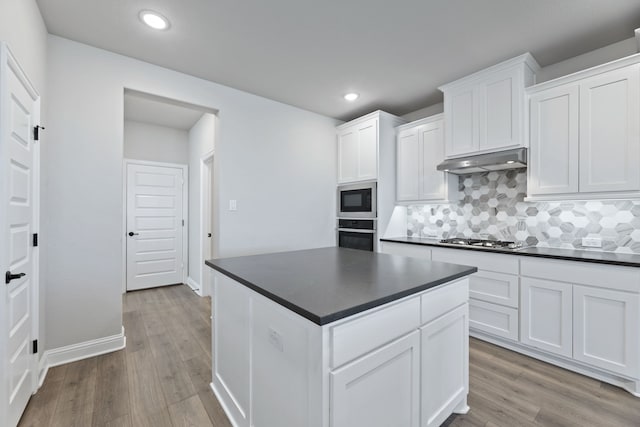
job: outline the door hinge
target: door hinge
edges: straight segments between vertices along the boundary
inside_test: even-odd
[[[38,340],[33,340],[32,344],[32,348],[33,354],[39,353],[38,352]]]
[[[34,233],[32,243],[33,247],[38,247],[38,233]]]
[[[34,126],[33,131],[33,137],[34,141],[39,141],[39,131],[40,129],[45,130],[45,127],[40,126],[38,125],[39,126]]]

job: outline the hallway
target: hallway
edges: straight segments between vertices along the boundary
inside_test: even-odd
[[[211,380],[211,353],[210,298],[198,298],[187,286],[179,285],[127,293],[123,296],[124,322],[128,345],[124,350],[80,361],[50,369],[42,388],[31,399],[19,426],[62,426],[66,427],[109,426],[151,426],[155,427],[186,426],[205,426],[226,427],[230,424],[209,387]]]

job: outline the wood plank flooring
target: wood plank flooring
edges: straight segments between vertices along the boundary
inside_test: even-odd
[[[200,298],[184,285],[180,285],[127,293],[123,298],[124,309],[123,320],[127,338],[127,346],[124,350],[53,368],[49,372],[43,386],[31,399],[19,425],[39,427],[56,426],[73,427],[106,426],[121,427],[163,427],[200,426],[231,427],[230,423],[209,387],[211,380],[211,355],[210,298]]]
[[[154,427],[207,426],[226,427],[231,425],[209,387],[211,379],[211,351],[210,298],[198,298],[188,287],[180,285],[128,293],[124,297],[124,324],[127,336],[127,348],[121,351],[84,360],[51,369],[41,389],[31,399],[19,426],[75,426]],[[451,416],[443,425],[450,426],[514,427],[518,426],[609,427],[640,427],[640,399],[620,389],[472,338],[470,352],[470,414]]]

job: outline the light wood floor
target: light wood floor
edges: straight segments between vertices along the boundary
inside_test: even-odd
[[[51,369],[42,388],[33,396],[19,426],[82,426],[154,426],[231,426],[209,387],[211,351],[210,299],[197,297],[187,286],[172,286],[163,288],[127,293],[124,298],[124,321],[128,347],[124,350]],[[444,426],[515,427],[519,426],[640,427],[640,399],[616,388],[472,338],[470,349],[470,414],[449,417]]]

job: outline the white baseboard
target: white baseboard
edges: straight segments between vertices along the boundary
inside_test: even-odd
[[[110,336],[83,342],[62,347],[45,351],[40,360],[39,365],[39,387],[41,386],[48,372],[49,368],[104,354],[120,350],[126,347],[126,339],[124,325],[120,334]]]
[[[202,296],[202,289],[200,285],[194,280],[190,277],[187,278],[187,283],[186,283],[194,292],[200,296]]]

